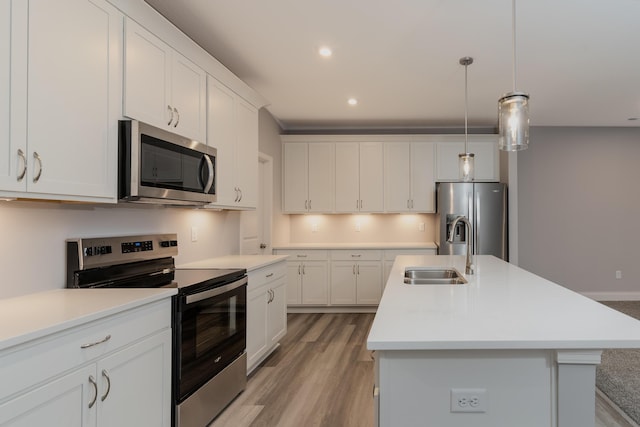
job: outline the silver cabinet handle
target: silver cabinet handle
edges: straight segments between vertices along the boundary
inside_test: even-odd
[[[270,273],[266,275],[266,278],[272,277],[274,274],[275,273]]]
[[[239,193],[240,195],[238,201],[239,203],[242,200],[243,196],[243,194],[241,188],[238,188]]]
[[[360,209],[362,209],[363,205],[362,207],[363,204],[361,199],[360,202]]]
[[[355,257],[357,258],[361,257],[361,254],[351,254],[351,257]]]
[[[209,155],[205,154],[203,156],[207,165],[209,173],[208,175],[208,179],[204,189],[204,193],[208,194],[214,182],[214,176],[215,172],[213,164]]]
[[[411,207],[413,210],[414,206],[414,201],[415,200],[411,199]]]
[[[301,265],[299,265],[298,268],[298,274],[301,275]]]
[[[20,182],[25,177],[27,169],[27,163],[26,156],[22,149],[18,149],[17,151],[17,155],[19,156],[22,161],[22,169],[21,173],[17,176],[17,181]]]
[[[170,118],[168,123],[167,124],[169,127],[173,121],[174,117],[174,113],[172,107],[169,105],[167,105],[167,108],[170,114]]]
[[[106,337],[101,340],[95,342],[83,344],[80,348],[83,349],[89,348],[106,342],[110,340],[111,339],[111,335],[107,335]]]
[[[178,125],[180,120],[180,116],[178,111],[177,108],[174,107],[173,110],[175,113],[177,117],[176,121],[173,126],[175,129]]]
[[[302,274],[305,275],[306,275],[306,267],[303,263],[302,268]]]
[[[91,402],[89,403],[88,408],[92,408],[95,404],[97,399],[98,393],[97,387],[97,383],[94,377],[90,375],[89,377],[89,381],[92,386],[93,386],[94,390],[94,396]]]
[[[311,210],[312,209],[311,200],[309,200],[309,210]]]
[[[359,208],[359,200],[356,200],[356,210],[360,209]]]
[[[410,200],[407,200],[407,208],[410,208]]]
[[[101,398],[101,401],[104,401],[106,399],[110,392],[111,385],[110,378],[107,371],[106,370],[102,370],[102,376],[106,379],[107,383],[107,389],[105,393]]]
[[[38,182],[41,176],[43,169],[42,161],[38,153],[34,151],[33,154],[34,159],[37,161],[39,167],[38,168],[38,173],[34,176],[33,180],[34,184]]]
[[[235,201],[236,203],[239,202],[241,197],[240,196],[240,191],[239,187],[236,187],[234,188],[236,192],[236,197]]]
[[[352,274],[354,274],[355,276],[356,272],[356,268],[355,263],[352,267]]]
[[[297,254],[296,256],[299,258],[305,258],[308,256],[305,254]]]
[[[359,272],[359,264],[356,266],[357,268],[356,267],[357,275],[361,274]]]
[[[305,210],[308,210],[308,200],[305,200]]]

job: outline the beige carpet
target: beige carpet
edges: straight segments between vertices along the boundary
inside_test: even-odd
[[[635,421],[640,424],[640,350],[634,349],[603,350],[602,361],[596,371],[596,386],[624,411],[628,415]],[[608,306],[635,318],[640,320],[640,301],[608,301],[602,303]]]

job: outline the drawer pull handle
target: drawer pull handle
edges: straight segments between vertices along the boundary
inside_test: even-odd
[[[272,277],[274,274],[275,273],[270,273],[266,275],[266,278]]]
[[[106,342],[110,340],[111,339],[111,335],[107,335],[106,337],[99,341],[98,341],[91,343],[84,344],[79,348],[84,349],[89,348]]]
[[[98,393],[97,387],[97,383],[93,376],[90,375],[89,377],[89,381],[92,386],[93,386],[94,390],[94,396],[91,402],[89,403],[88,408],[92,408],[95,404],[97,399]]]
[[[101,401],[104,401],[106,399],[110,392],[111,383],[110,380],[110,376],[109,378],[108,373],[106,370],[102,370],[102,376],[106,379],[107,383],[107,389],[105,393],[101,398]]]
[[[307,256],[308,255],[304,255],[298,254],[297,257],[300,258],[306,258]]]
[[[357,258],[361,257],[361,254],[352,254],[351,257],[357,257]]]

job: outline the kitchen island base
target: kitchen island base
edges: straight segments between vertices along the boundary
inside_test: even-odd
[[[376,404],[374,409],[378,425],[461,427],[472,425],[476,427],[526,426],[537,427],[594,427],[595,417],[595,367],[600,361],[600,351],[512,350],[408,350],[404,351],[384,350],[375,352]],[[458,391],[471,391],[471,396],[465,396],[460,400]]]

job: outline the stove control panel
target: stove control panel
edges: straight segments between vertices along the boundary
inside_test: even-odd
[[[70,239],[66,240],[67,248],[67,266],[77,271],[95,267],[167,257],[175,257],[178,253],[178,247],[177,234],[158,234],[152,235],[94,238],[86,238]]]

